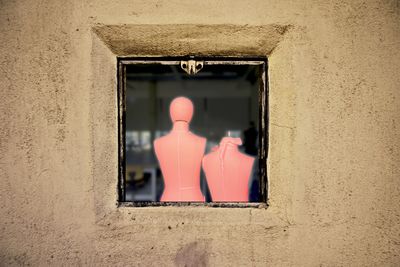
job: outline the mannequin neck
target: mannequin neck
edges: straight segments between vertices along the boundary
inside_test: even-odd
[[[189,123],[185,121],[175,121],[173,124],[173,126],[172,131],[176,131],[187,132],[189,131]]]
[[[238,146],[242,144],[241,139],[239,138],[227,137],[223,137],[219,145],[219,149],[223,151],[223,153],[227,152],[232,153],[230,152],[234,153],[239,151]]]

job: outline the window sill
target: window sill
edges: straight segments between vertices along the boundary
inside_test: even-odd
[[[265,203],[256,202],[254,203],[232,202],[211,202],[207,203],[201,202],[119,202],[117,207],[159,207],[163,206],[176,207],[197,207],[226,208],[250,208],[267,209],[269,204]]]

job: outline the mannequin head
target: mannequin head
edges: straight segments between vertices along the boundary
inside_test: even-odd
[[[171,119],[173,122],[180,121],[184,121],[188,123],[190,123],[191,120],[193,115],[193,111],[194,109],[193,104],[191,100],[185,97],[177,97],[171,102],[170,107],[170,115]]]

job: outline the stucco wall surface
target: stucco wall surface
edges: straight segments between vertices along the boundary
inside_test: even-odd
[[[104,266],[400,266],[400,2],[395,0],[269,1],[137,1],[7,1],[0,1],[0,123],[0,266],[68,266],[81,265]],[[116,204],[117,154],[116,56],[182,55],[187,54],[269,56],[270,143],[268,166],[270,188],[268,208],[155,207],[141,208],[118,208]]]

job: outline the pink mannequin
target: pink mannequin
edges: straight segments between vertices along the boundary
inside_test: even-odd
[[[224,137],[218,147],[214,148],[213,151],[208,154],[203,158],[202,165],[206,175],[207,181],[211,194],[213,202],[248,202],[249,186],[249,180],[252,169],[254,158],[241,153],[238,148],[242,143],[240,138]]]
[[[178,202],[182,201],[201,202],[205,200],[200,188],[200,179],[201,161],[205,151],[206,139],[202,137],[197,136],[189,131],[189,124],[193,115],[193,104],[190,99],[183,97],[177,97],[170,103],[170,115],[173,122],[173,127],[170,133],[165,136],[159,138],[154,141],[155,152],[158,159],[164,180],[165,186],[161,201],[165,201]]]

